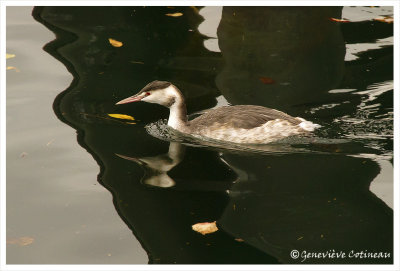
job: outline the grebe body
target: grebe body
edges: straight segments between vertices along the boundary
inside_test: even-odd
[[[183,133],[195,136],[201,136],[213,139],[238,143],[259,144],[272,142],[289,136],[308,133],[319,127],[318,125],[298,117],[293,117],[287,114],[277,110],[255,105],[246,105],[224,106],[214,109],[206,110],[204,114],[188,122],[186,107],[183,95],[178,88],[169,82],[163,81],[153,81],[147,85],[137,94],[120,101],[116,104],[124,104],[139,101],[160,104],[170,109],[170,113],[168,121],[169,126]]]

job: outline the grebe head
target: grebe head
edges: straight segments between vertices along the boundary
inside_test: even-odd
[[[182,101],[182,95],[175,85],[169,82],[165,81],[153,81],[145,86],[140,92],[132,96],[122,100],[116,103],[116,105],[129,103],[133,102],[142,101],[150,103],[154,103],[162,105],[166,107],[170,107],[174,104],[179,100]]]

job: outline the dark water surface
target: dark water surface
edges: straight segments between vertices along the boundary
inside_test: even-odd
[[[33,9],[26,7],[7,7],[7,53],[16,54],[6,64],[18,67],[7,72],[7,264],[30,263],[115,263],[128,264],[151,263],[209,264],[220,263],[338,263],[393,263],[393,24],[373,19],[394,15],[391,7],[65,7],[37,7]],[[158,105],[143,103],[115,106],[116,102],[135,93],[151,80],[167,80],[177,85],[186,97],[189,114],[224,104],[255,104],[275,108],[323,125],[312,137],[290,139],[275,144],[244,149],[236,146],[196,142],[171,135],[153,123],[168,116],[168,110]],[[311,252],[344,252],[347,258],[292,258],[292,250]],[[217,221],[218,231],[204,236],[192,230],[192,224]],[[388,257],[354,257],[359,252],[387,252]],[[112,118],[107,114],[123,114],[133,116],[135,121]],[[123,47],[113,47],[108,38],[123,42]],[[343,17],[351,22],[336,22]]]

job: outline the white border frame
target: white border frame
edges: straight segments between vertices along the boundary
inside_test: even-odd
[[[399,124],[400,105],[399,88],[399,62],[400,58],[399,51],[399,13],[400,1],[396,0],[369,1],[365,0],[337,1],[328,0],[324,1],[317,0],[299,1],[246,1],[236,0],[224,1],[218,0],[158,1],[120,1],[79,1],[75,0],[65,1],[38,0],[40,1],[0,0],[0,66],[0,125],[1,129],[0,140],[0,161],[1,165],[0,176],[0,224],[0,270],[117,270],[205,270],[291,270],[400,270],[399,259],[400,252],[399,247],[399,183],[400,179],[399,172]],[[6,265],[6,157],[6,42],[6,6],[49,6],[57,6],[167,6],[190,6],[194,5],[217,6],[233,6],[237,5],[252,6],[375,6],[394,6],[394,118],[394,233],[394,265],[337,265],[333,264],[315,265],[299,265],[295,264],[275,265]]]

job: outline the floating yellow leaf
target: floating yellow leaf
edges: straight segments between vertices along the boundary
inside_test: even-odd
[[[13,58],[17,55],[14,54],[10,54],[6,53],[6,59]]]
[[[108,39],[110,44],[115,47],[119,47],[123,46],[123,43],[119,41],[115,40],[111,38]]]
[[[169,13],[165,14],[166,16],[175,17],[179,17],[183,15],[183,13],[178,12],[176,13]]]
[[[113,118],[122,119],[131,120],[135,120],[132,116],[121,114],[109,114],[107,115]]]
[[[17,238],[7,239],[6,243],[9,244],[22,246],[26,246],[32,244],[34,242],[34,238],[30,237],[19,237],[21,238]]]
[[[16,70],[14,71],[19,72],[21,71],[17,68],[13,66],[8,66],[7,65],[6,70]]]
[[[216,221],[212,222],[209,222],[199,223],[192,225],[192,229],[197,232],[201,233],[203,235],[212,233],[218,231],[217,224],[216,226]]]

